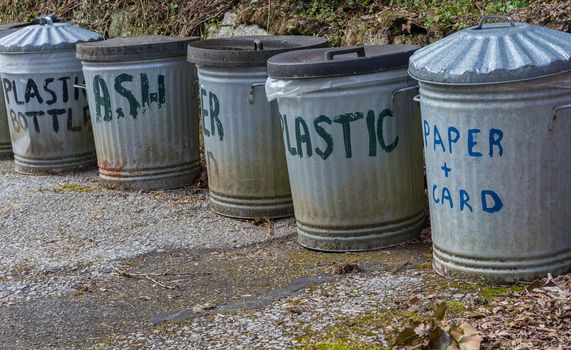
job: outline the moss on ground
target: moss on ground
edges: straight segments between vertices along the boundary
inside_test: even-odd
[[[479,290],[480,294],[484,299],[488,300],[492,300],[498,297],[503,296],[507,294],[523,292],[525,289],[525,287],[517,284],[512,286],[506,287],[496,287],[482,286]]]
[[[454,300],[450,300],[446,302],[447,309],[447,313],[450,315],[455,316],[462,315],[466,310],[466,306],[460,301]]]
[[[335,325],[327,327],[323,329],[317,330],[310,326],[306,327],[304,334],[296,339],[299,344],[298,349],[307,350],[332,349],[346,349],[381,350],[390,349],[390,346],[399,329],[404,325],[411,323],[422,321],[423,317],[416,312],[409,310],[378,309],[380,310],[368,312],[351,317],[347,317],[338,319]]]
[[[516,284],[509,286],[497,286],[489,285],[481,283],[476,283],[464,282],[457,280],[453,280],[448,283],[448,287],[457,289],[463,291],[477,294],[484,299],[489,301],[501,296],[512,293],[517,293],[521,292],[525,290],[524,286],[520,284]]]
[[[90,187],[88,187],[80,184],[72,183],[62,183],[57,186],[54,189],[55,192],[64,192],[68,191],[71,192],[75,192],[86,193],[91,192],[94,190]]]
[[[384,346],[368,344],[363,342],[350,342],[343,340],[336,340],[338,341],[326,342],[320,342],[310,346],[301,347],[300,349],[315,350],[384,350],[389,348]]]

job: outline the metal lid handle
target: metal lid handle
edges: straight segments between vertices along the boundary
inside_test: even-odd
[[[515,27],[515,24],[511,18],[506,16],[500,15],[487,15],[480,19],[478,26],[474,29],[482,29],[484,24],[489,20],[494,19],[500,19],[506,21],[504,22],[509,22],[512,27]]]
[[[362,45],[361,47],[357,47],[342,49],[337,49],[329,50],[325,52],[325,59],[326,61],[333,60],[334,56],[350,53],[357,53],[358,58],[359,57],[366,57],[365,49]]]
[[[34,22],[38,21],[37,22],[37,24],[44,25],[53,25],[54,22],[56,22],[55,16],[54,16],[51,14],[44,14],[46,15],[42,15],[36,18]]]

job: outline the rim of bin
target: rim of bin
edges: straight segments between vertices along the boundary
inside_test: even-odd
[[[188,44],[199,40],[199,37],[173,37],[158,35],[143,35],[132,37],[120,37],[96,42],[82,43],[77,45],[76,54],[77,58],[83,61],[98,62],[116,62],[125,61],[148,60],[176,57],[185,57]]]
[[[189,62],[199,65],[218,67],[238,67],[261,66],[266,65],[268,59],[278,54],[289,51],[323,47],[327,47],[328,43],[325,38],[312,36],[243,36],[230,38],[210,39],[194,42],[189,45],[187,58]]]
[[[335,48],[316,49],[284,53],[273,57],[268,62],[268,75],[275,79],[305,79],[357,75],[404,69],[408,68],[408,62],[413,53],[421,47],[417,45],[371,45],[369,46],[358,46]]]
[[[28,23],[22,22],[12,22],[8,23],[0,23],[0,38],[2,38],[11,34],[15,32],[21,28],[28,25]]]
[[[20,28],[24,27],[28,25],[31,25],[31,23],[21,22],[8,22],[6,23],[0,23],[0,31],[11,30],[16,30]]]

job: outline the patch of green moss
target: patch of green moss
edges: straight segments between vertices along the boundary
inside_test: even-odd
[[[401,316],[402,318],[417,322],[418,322],[422,321],[422,317],[416,312],[408,310],[402,310],[404,311],[395,312],[396,316]]]
[[[395,328],[405,324],[420,322],[423,318],[418,313],[408,310],[392,310],[382,309],[374,312],[369,312],[355,316],[339,319],[336,324],[316,332],[311,326],[306,327],[302,336],[296,339],[301,345],[297,348],[302,350],[333,349],[340,349],[385,350],[391,348],[387,345],[391,343],[398,332]],[[368,342],[363,340],[363,337],[374,337],[378,336],[379,340]]]
[[[350,343],[344,340],[336,340],[338,341],[326,342],[320,342],[314,345],[307,347],[302,347],[299,349],[324,350],[354,350],[352,349],[361,350],[382,350],[387,349],[387,347],[376,345],[368,344],[361,341],[357,342]]]
[[[85,193],[92,192],[91,188],[80,184],[72,183],[62,183],[57,186],[54,189],[55,192],[62,192],[66,191],[73,192],[78,192]]]
[[[377,16],[377,20],[381,27],[388,28],[393,27],[394,23],[403,18],[406,18],[407,14],[407,12],[399,9],[394,9],[390,8],[380,12]]]
[[[454,300],[451,300],[446,302],[447,309],[447,313],[454,316],[463,314],[466,310],[466,307],[462,302]]]
[[[521,292],[525,290],[524,286],[519,284],[515,284],[511,286],[505,286],[499,287],[485,284],[481,283],[473,283],[457,281],[452,281],[448,284],[448,288],[454,288],[463,291],[477,294],[484,299],[489,300],[489,301],[503,295],[513,293],[517,293]]]
[[[513,293],[518,293],[523,291],[526,289],[521,285],[515,285],[508,287],[489,287],[485,286],[480,289],[480,293],[481,297],[487,300],[492,300],[502,295]]]
[[[324,350],[346,350],[350,349],[346,341],[334,341],[336,342],[320,343],[316,344],[314,347],[315,349]]]

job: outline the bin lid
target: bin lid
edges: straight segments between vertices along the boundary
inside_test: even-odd
[[[266,65],[267,60],[271,57],[277,54],[293,50],[305,49],[323,47],[327,47],[328,43],[326,38],[306,36],[246,36],[221,39],[209,39],[191,43],[188,48],[188,61],[200,65],[220,67],[242,67]]]
[[[486,84],[511,82],[543,77],[571,70],[571,34],[534,25],[514,22],[506,16],[486,16],[480,20],[479,25],[462,30],[417,51],[410,59],[409,74],[417,80],[443,84]],[[502,19],[507,22],[486,24],[489,19]]]
[[[171,37],[159,35],[144,35],[133,37],[123,37],[95,42],[78,44],[77,49],[77,58],[85,61],[106,62],[121,61],[144,60],[186,56],[188,43],[199,40],[199,37]]]
[[[19,22],[11,22],[9,23],[0,23],[0,38],[2,38],[11,34],[17,31],[21,27],[25,26],[26,24],[27,23]]]
[[[101,40],[103,38],[96,33],[65,22],[58,22],[52,15],[45,15],[35,19],[32,24],[25,26],[11,34],[0,39],[0,53],[15,53],[42,52],[74,49],[77,43],[82,42]]]
[[[19,28],[27,25],[27,23],[23,22],[8,22],[4,23],[0,23],[0,31],[12,30],[16,30],[19,29]]]
[[[337,48],[326,48],[289,52],[272,57],[268,62],[268,75],[275,79],[300,79],[330,77],[366,74],[407,68],[409,58],[421,46],[413,45],[373,45],[369,46],[361,46]]]

